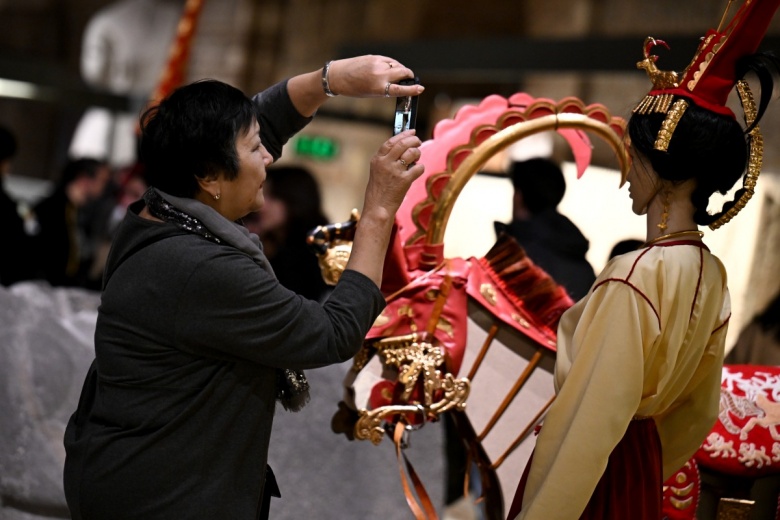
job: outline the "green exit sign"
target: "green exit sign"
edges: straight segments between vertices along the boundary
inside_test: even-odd
[[[294,150],[297,155],[320,160],[328,160],[332,159],[337,155],[339,150],[338,143],[333,139],[321,136],[303,135],[299,135],[296,139],[294,145]]]

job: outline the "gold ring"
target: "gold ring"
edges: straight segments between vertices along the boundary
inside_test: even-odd
[[[407,164],[406,161],[401,158],[399,158],[399,161],[404,167],[408,165]]]
[[[388,82],[385,88],[385,97],[390,97],[389,91],[390,89],[391,83]]]

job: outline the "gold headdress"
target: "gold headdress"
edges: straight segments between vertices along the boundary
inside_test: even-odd
[[[639,114],[660,113],[666,114],[653,147],[660,151],[667,151],[678,123],[691,103],[718,114],[736,118],[726,104],[730,92],[736,85],[745,116],[745,123],[751,128],[757,115],[756,105],[746,82],[737,79],[737,61],[744,56],[755,53],[780,2],[780,0],[743,0],[743,4],[725,28],[711,29],[704,36],[691,63],[679,76],[676,72],[658,70],[656,63],[659,57],[651,54],[652,49],[659,45],[669,48],[666,42],[648,36],[644,43],[644,59],[637,63],[637,68],[646,70],[653,84],[653,88],[632,111]],[[748,173],[745,178],[743,194],[733,207],[709,227],[716,229],[730,220],[743,208],[752,195],[761,167],[763,152],[763,142],[759,128],[756,124],[751,131]],[[733,0],[730,0],[721,22],[722,26]]]

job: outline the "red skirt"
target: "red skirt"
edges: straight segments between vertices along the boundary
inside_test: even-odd
[[[607,466],[592,495],[580,519],[591,520],[659,520],[662,516],[662,499],[663,491],[661,445],[654,419],[642,419],[631,421],[624,436],[610,455]],[[522,511],[522,501],[533,453],[523,474],[507,518],[512,520]],[[572,471],[587,471],[587,468],[572,468]]]

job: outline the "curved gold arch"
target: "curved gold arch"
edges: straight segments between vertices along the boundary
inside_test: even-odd
[[[443,244],[446,226],[457,198],[467,183],[486,162],[494,155],[515,142],[537,133],[562,129],[579,129],[593,132],[609,144],[617,156],[621,169],[621,187],[625,181],[630,162],[627,150],[621,138],[608,124],[594,119],[585,114],[567,113],[558,113],[515,124],[496,133],[474,148],[472,153],[458,166],[440,195],[436,200],[426,238],[428,244]]]

